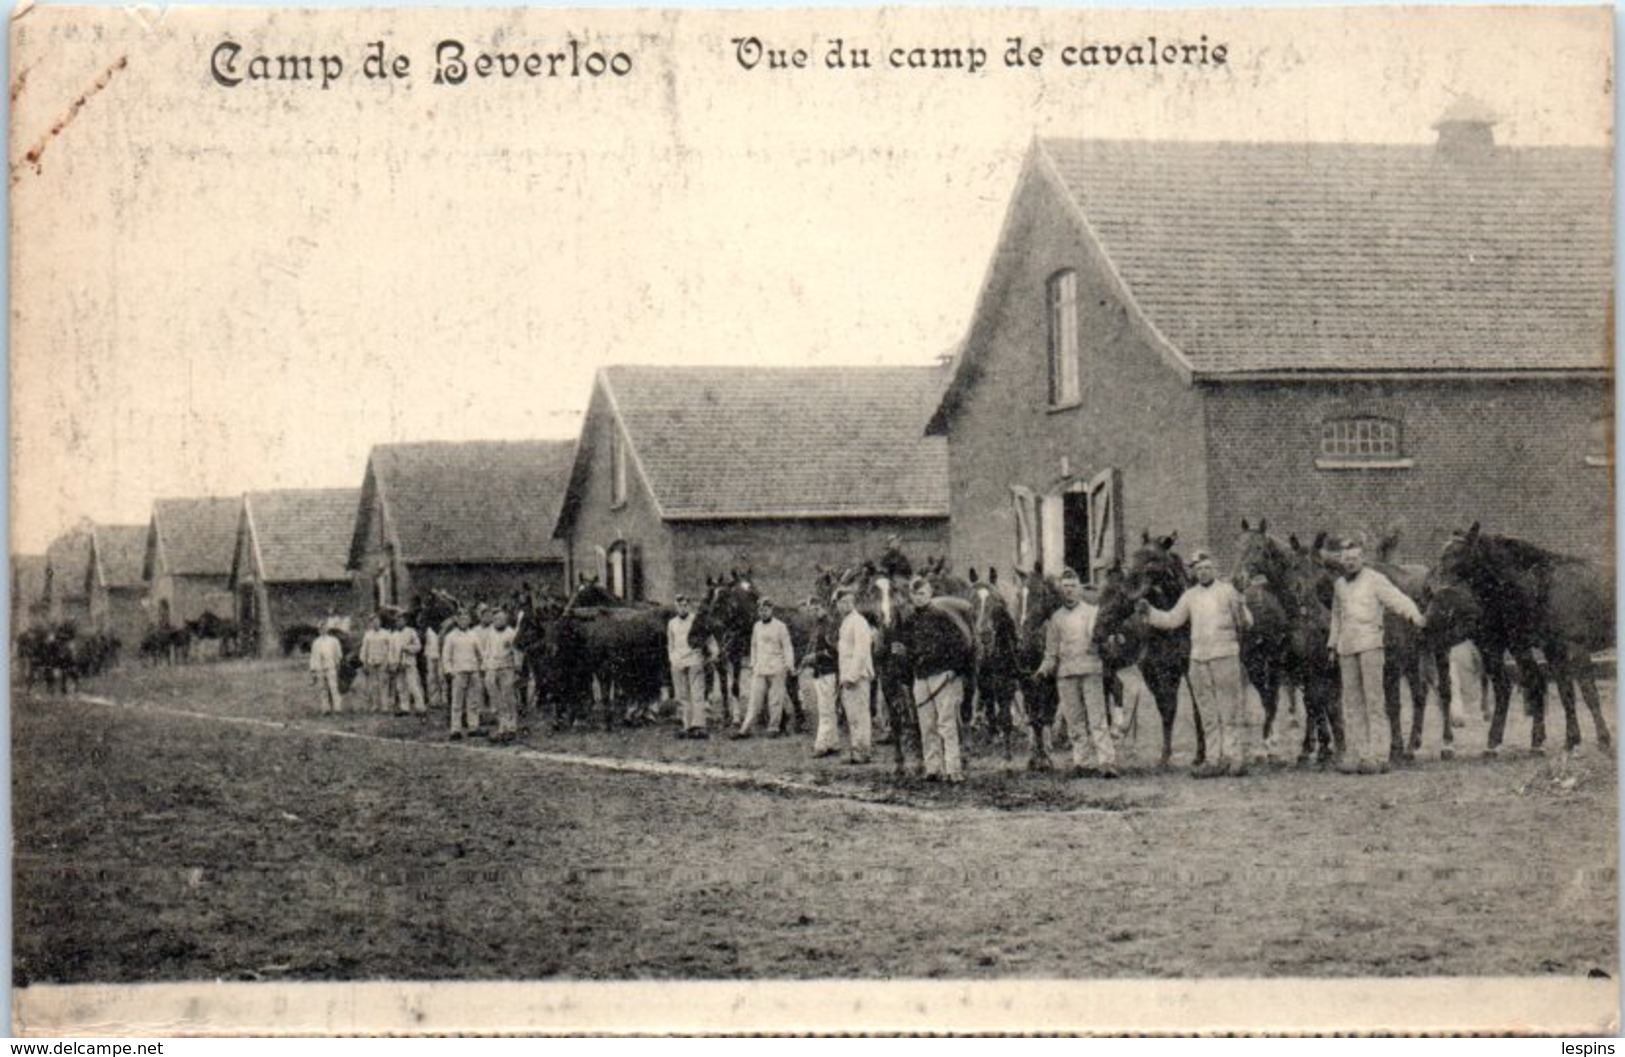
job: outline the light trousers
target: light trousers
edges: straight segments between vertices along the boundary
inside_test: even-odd
[[[671,667],[673,692],[678,708],[678,714],[685,730],[706,729],[708,721],[705,688],[705,672],[702,663],[686,667]]]
[[[1216,753],[1215,762],[1247,764],[1257,739],[1239,656],[1234,655],[1204,661],[1191,661],[1189,672],[1193,702]]]
[[[913,690],[922,742],[925,772],[927,776],[936,775],[953,780],[962,779],[963,773],[959,734],[959,709],[963,695],[963,682],[956,673],[945,672],[914,680]]]
[[[768,730],[776,731],[781,728],[788,704],[787,673],[780,673],[772,675],[759,675],[752,672],[748,705],[740,731],[747,734],[751,731],[760,717],[764,699],[768,707]]]
[[[1355,762],[1381,762],[1388,757],[1389,730],[1386,715],[1383,684],[1385,651],[1381,648],[1340,656],[1341,698],[1349,754]]]
[[[1064,723],[1070,740],[1073,763],[1079,766],[1088,765],[1091,751],[1098,766],[1116,765],[1116,738],[1121,735],[1114,727],[1105,698],[1102,674],[1096,673],[1057,677],[1058,715]]]

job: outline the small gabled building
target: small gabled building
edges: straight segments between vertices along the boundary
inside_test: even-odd
[[[85,572],[90,624],[95,630],[115,636],[126,649],[132,651],[140,644],[152,621],[147,609],[148,586],[143,573],[148,525],[97,525],[91,528],[88,566]]]
[[[567,580],[565,548],[551,537],[574,448],[574,441],[519,441],[427,442],[378,445],[370,452],[347,561],[361,611],[370,612],[380,605],[408,606],[413,598],[439,589],[465,601],[504,598],[524,584],[541,593],[562,593]]]
[[[11,559],[11,581],[10,608],[13,635],[46,622],[49,614],[46,587],[48,559],[45,554],[33,555],[13,555]]]
[[[81,629],[88,629],[90,622],[90,600],[87,585],[87,572],[90,556],[91,526],[88,521],[83,521],[72,529],[53,540],[47,549],[47,567],[45,577],[45,598],[47,615],[52,622],[72,622]]]
[[[282,651],[285,631],[313,628],[326,618],[350,613],[354,598],[348,559],[361,493],[357,488],[252,491],[243,496],[228,586],[234,595],[245,649],[268,655]]]
[[[964,344],[929,431],[948,440],[955,563],[1071,566],[1098,580],[1132,537],[1172,532],[1233,562],[1242,519],[1266,518],[1279,531],[1379,532],[1400,525],[1406,555],[1432,561],[1451,530],[1480,520],[1488,529],[1612,564],[1612,172],[1608,150],[1576,147],[1505,147],[1495,143],[1490,115],[1465,106],[1437,123],[1437,142],[1400,145],[1039,140],[1031,145]]]
[[[760,590],[782,599],[803,598],[813,586],[816,565],[843,566],[881,554],[888,535],[900,535],[904,551],[918,558],[945,553],[948,535],[947,453],[942,439],[924,436],[923,428],[941,393],[942,367],[852,368],[767,368],[614,366],[598,371],[557,528],[578,575],[596,575],[615,596],[666,601],[678,592],[698,593],[708,577],[750,569]]]
[[[228,622],[236,619],[234,599],[228,584],[242,498],[236,496],[155,500],[148,531],[142,573],[149,586],[149,612],[156,626],[177,627],[209,613]]]

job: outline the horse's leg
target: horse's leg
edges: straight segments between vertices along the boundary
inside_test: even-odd
[[[1565,749],[1570,752],[1580,745],[1581,741],[1573,683],[1573,672],[1568,655],[1566,643],[1549,641],[1545,651],[1551,667],[1552,678],[1556,685],[1564,713],[1565,729]]]
[[[1403,673],[1403,666],[1396,652],[1392,663],[1385,663],[1383,671],[1383,691],[1385,712],[1388,723],[1390,736],[1389,759],[1391,763],[1397,763],[1405,759],[1404,743],[1401,724],[1401,710],[1400,683]]]
[[[1408,761],[1414,758],[1422,743],[1427,697],[1427,689],[1421,677],[1422,652],[1419,646],[1402,654],[1403,673],[1410,695],[1412,707],[1412,720],[1410,737],[1406,747],[1405,757]],[[1444,725],[1448,730],[1448,717]]]
[[[1611,737],[1609,728],[1601,708],[1599,695],[1592,664],[1589,654],[1581,654],[1578,659],[1571,657],[1571,668],[1580,687],[1580,692],[1592,717],[1598,745],[1606,750],[1611,747]]]
[[[1492,685],[1494,705],[1485,753],[1491,757],[1498,753],[1504,737],[1508,711],[1510,706],[1511,686],[1506,670],[1504,652],[1499,648],[1482,650],[1485,671]]]
[[[1450,759],[1454,757],[1452,712],[1453,700],[1453,690],[1449,656],[1451,651],[1447,647],[1434,651],[1432,658],[1438,672],[1438,691],[1442,728],[1442,745],[1440,753],[1441,759]]]
[[[1531,720],[1531,751],[1538,754],[1544,752],[1546,733],[1545,726],[1546,680],[1530,649],[1526,648],[1514,653],[1525,698],[1525,709]]]

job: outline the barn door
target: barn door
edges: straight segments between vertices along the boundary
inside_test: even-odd
[[[1016,524],[1015,553],[1014,567],[1022,573],[1030,572],[1038,558],[1038,543],[1036,498],[1032,490],[1019,486],[1012,486],[1011,490]]]
[[[1124,549],[1121,503],[1121,472],[1116,469],[1107,469],[1090,480],[1087,491],[1088,505],[1090,575],[1095,583],[1103,583],[1107,571],[1122,556]]]
[[[1040,551],[1046,575],[1058,575],[1065,567],[1065,510],[1064,497],[1058,493],[1040,497],[1041,546]]]

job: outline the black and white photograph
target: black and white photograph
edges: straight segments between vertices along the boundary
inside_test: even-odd
[[[1609,1035],[1619,1030],[1613,11],[1607,8],[234,9],[34,5],[10,20],[10,618],[12,1031],[35,1036],[840,1032]]]

